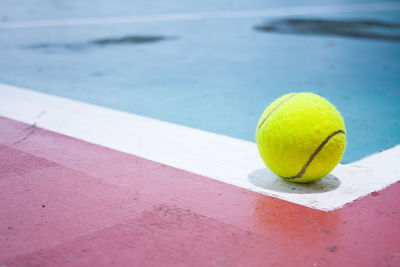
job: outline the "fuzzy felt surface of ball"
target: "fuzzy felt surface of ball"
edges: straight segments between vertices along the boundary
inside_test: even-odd
[[[328,101],[324,98],[316,94],[307,92],[293,93],[284,95],[272,102],[264,111],[258,123],[256,130],[256,141],[259,152],[264,162],[270,170],[285,180],[293,182],[306,183],[317,180],[327,175],[340,161],[346,148],[346,131],[344,121],[338,110]]]

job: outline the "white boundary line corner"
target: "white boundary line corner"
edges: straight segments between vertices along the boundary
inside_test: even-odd
[[[0,83],[0,115],[12,119],[29,124],[35,124],[39,127],[89,142],[148,159],[260,193],[276,197],[312,208],[327,211],[333,210],[368,194],[382,189],[400,180],[400,145],[349,164],[344,165],[340,164],[326,177],[310,185],[296,184],[283,181],[268,171],[260,158],[255,143],[136,115],[20,88]]]

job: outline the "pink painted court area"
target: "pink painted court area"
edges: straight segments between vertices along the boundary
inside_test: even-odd
[[[379,192],[375,192],[333,211],[327,212],[305,207],[214,180],[131,155],[92,144],[12,120],[0,116],[0,266],[400,266],[400,183],[396,183]]]

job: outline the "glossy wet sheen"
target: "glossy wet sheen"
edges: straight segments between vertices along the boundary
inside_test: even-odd
[[[350,162],[386,149],[400,143],[400,74],[400,47],[397,42],[376,38],[355,38],[356,36],[331,35],[285,34],[255,30],[256,27],[273,20],[261,17],[168,21],[158,21],[139,23],[66,26],[35,28],[2,29],[0,36],[0,82],[6,83],[180,124],[247,140],[253,141],[258,120],[265,107],[276,98],[288,92],[312,91],[325,97],[335,105],[342,114],[346,122],[348,145],[342,162]],[[80,1],[74,1],[63,4],[31,4],[26,2],[10,1],[2,2],[0,12],[3,21],[13,21],[127,16],[203,12],[249,10],[328,5],[360,4],[360,1],[330,1],[322,3],[318,1],[291,2],[253,0],[255,1],[237,1],[233,4],[227,1],[211,2],[207,1],[189,5],[180,1],[165,3],[161,1],[150,4],[139,2],[118,1],[111,4],[104,1],[97,2],[96,6]],[[279,21],[294,21],[303,28],[313,25],[335,28],[342,22],[353,23],[353,31],[360,28],[356,21],[368,21],[384,25],[398,25],[400,21],[399,10],[389,11],[336,13],[274,18]],[[395,30],[379,26],[379,34],[393,35]],[[138,43],[137,36],[151,37]],[[364,25],[361,30],[372,28]],[[282,28],[282,23],[274,26]]]
[[[1,229],[0,252],[0,265],[13,266],[39,265],[44,266],[209,266],[213,265],[224,266],[312,266],[316,264],[324,266],[396,266],[400,264],[400,258],[398,254],[400,227],[400,184],[396,183],[383,191],[376,192],[332,212],[318,211],[223,183],[126,154],[101,147],[37,128],[31,135],[27,125],[0,117],[0,188],[8,188],[0,194],[1,207],[0,212]]]

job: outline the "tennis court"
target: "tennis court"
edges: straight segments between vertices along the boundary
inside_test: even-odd
[[[371,1],[302,1],[204,1],[196,3],[183,1],[119,1],[43,1],[3,1],[0,5],[0,162],[0,266],[281,266],[398,266],[400,262],[400,184],[400,3]],[[327,177],[310,184],[297,184],[284,181],[268,170],[259,156],[255,142],[255,132],[258,120],[267,105],[282,94],[304,91],[320,94],[334,104],[341,113],[346,124],[347,147],[341,162]]]

